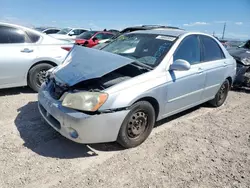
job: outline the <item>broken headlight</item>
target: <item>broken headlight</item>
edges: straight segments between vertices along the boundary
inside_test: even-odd
[[[84,111],[89,111],[93,112],[97,110],[104,104],[108,97],[108,94],[104,93],[96,92],[79,92],[75,93],[67,93],[61,98],[63,99],[62,104],[63,106],[74,109]]]

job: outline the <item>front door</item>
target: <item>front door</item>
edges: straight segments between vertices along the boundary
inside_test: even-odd
[[[202,67],[200,63],[201,59],[200,46],[198,38],[196,35],[191,35],[183,39],[173,56],[173,62],[178,59],[182,59],[187,61],[191,64],[191,68],[186,71],[168,71],[172,79],[171,83],[167,84],[167,88],[165,110],[165,115],[163,116],[168,116],[179,112],[195,105],[201,102],[201,98],[205,84],[205,80],[206,76]]]

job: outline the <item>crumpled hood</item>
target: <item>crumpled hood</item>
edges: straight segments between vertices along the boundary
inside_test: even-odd
[[[52,74],[54,75],[56,80],[60,82],[69,86],[72,86],[80,82],[87,80],[104,76],[104,75],[133,62],[134,60],[118,55],[111,53],[103,51],[85,47],[75,45],[69,53],[64,62],[60,65],[54,69]]]
[[[249,49],[241,48],[232,48],[228,49],[228,51],[230,54],[232,56],[237,60],[241,62],[246,65],[250,65],[250,51]],[[246,61],[242,62],[243,59],[248,59],[248,61]]]

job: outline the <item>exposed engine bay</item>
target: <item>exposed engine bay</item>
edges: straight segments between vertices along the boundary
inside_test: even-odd
[[[108,88],[112,86],[120,83],[136,76],[140,75],[149,71],[150,69],[145,68],[133,63],[120,68],[105,75],[101,77],[87,80],[78,83],[72,86],[61,86],[57,83],[56,83],[55,79],[47,79],[47,83],[50,84],[50,89],[51,95],[53,98],[58,100],[65,92],[89,91],[97,91],[95,92],[101,91]]]
[[[250,42],[248,41],[244,47],[233,48],[228,50],[231,55],[233,56],[237,63],[237,68],[235,80],[233,86],[235,88],[246,87],[250,87],[250,49],[245,46]]]

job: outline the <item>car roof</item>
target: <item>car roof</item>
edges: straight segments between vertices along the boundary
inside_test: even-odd
[[[109,31],[96,31],[99,33],[111,34],[113,35],[115,34]]]
[[[135,31],[131,33],[139,33],[152,34],[163,35],[167,35],[177,37],[184,34],[188,33],[190,33],[184,30],[176,29],[154,29],[150,30],[145,30]]]
[[[8,23],[0,22],[0,25],[5,26],[13,27],[18,28],[29,31],[31,31],[41,36],[46,36],[46,35],[40,32],[33,28],[23,26],[15,24]]]

